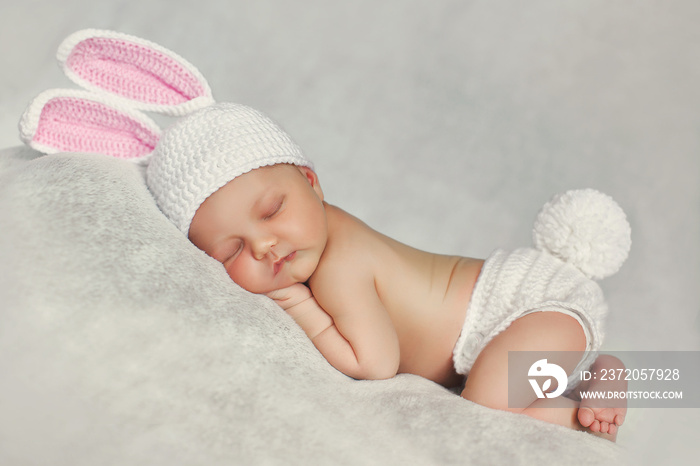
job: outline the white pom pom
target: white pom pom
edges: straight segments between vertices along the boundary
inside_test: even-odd
[[[535,221],[533,233],[534,244],[537,249],[544,250],[556,257],[575,266],[590,278],[601,279],[616,273],[627,258],[631,245],[631,229],[624,212],[611,197],[592,189],[570,191],[556,196],[542,208]]]

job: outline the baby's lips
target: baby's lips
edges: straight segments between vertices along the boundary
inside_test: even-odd
[[[290,261],[294,259],[296,255],[296,250],[288,255],[281,258],[276,261],[273,265],[273,270],[275,275],[277,275],[285,263]]]

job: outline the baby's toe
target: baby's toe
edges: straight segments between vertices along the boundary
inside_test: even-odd
[[[593,432],[599,432],[600,430],[600,423],[598,420],[594,420],[588,427]]]
[[[595,420],[595,415],[593,411],[589,408],[584,408],[578,409],[578,419],[580,423],[583,427],[589,427]]]
[[[601,421],[600,424],[600,430],[598,430],[602,433],[608,433],[610,423],[609,425],[609,423],[605,421]]]
[[[619,414],[615,416],[615,423],[617,426],[621,426],[623,423],[625,418],[623,415],[619,415]]]
[[[608,434],[615,436],[617,432],[618,427],[614,424],[610,424],[608,430]]]

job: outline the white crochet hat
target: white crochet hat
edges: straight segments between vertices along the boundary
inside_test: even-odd
[[[281,163],[287,163],[313,168],[299,148],[282,129],[262,113],[242,105],[227,103],[215,104],[209,85],[200,72],[182,57],[158,44],[133,36],[113,31],[86,29],[71,34],[60,45],[57,57],[65,75],[84,89],[48,89],[31,102],[20,121],[20,134],[23,142],[45,154],[68,151],[101,153],[147,165],[147,185],[163,213],[186,235],[196,210],[207,197],[234,178],[256,168]],[[160,127],[141,111],[151,111],[175,117],[187,115],[161,134]]]
[[[256,168],[283,163],[313,168],[312,163],[303,155],[301,150],[281,128],[265,115],[256,110],[242,105],[230,103],[219,103],[200,110],[178,121],[164,132],[149,160],[146,177],[148,187],[162,212],[187,236],[194,213],[205,199],[233,179]]]

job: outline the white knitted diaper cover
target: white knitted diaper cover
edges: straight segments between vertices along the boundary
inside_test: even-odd
[[[498,249],[491,254],[484,264],[473,291],[461,333],[453,351],[454,367],[459,374],[467,375],[479,354],[492,339],[520,317],[534,312],[547,311],[561,312],[577,319],[585,333],[587,354],[591,356],[599,349],[603,338],[603,322],[608,310],[602,292],[597,283],[587,277],[577,268],[554,257],[549,253],[529,248],[523,248],[510,252]],[[586,366],[592,362],[590,357],[585,357]]]

